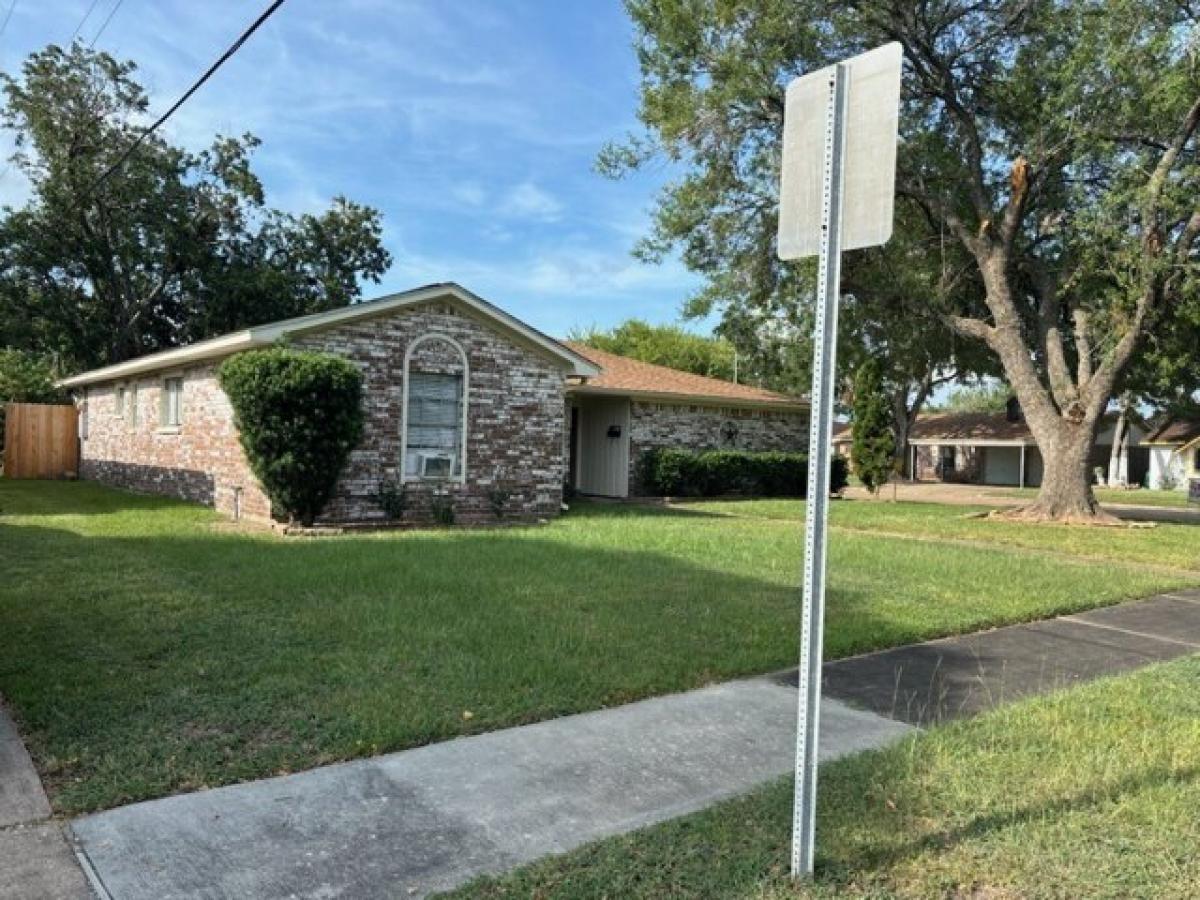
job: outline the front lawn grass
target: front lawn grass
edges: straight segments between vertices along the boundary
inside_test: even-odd
[[[585,504],[549,526],[477,531],[383,532],[324,538],[287,538],[239,529],[200,507],[79,484],[0,481],[0,691],[17,716],[58,811],[72,813],[398,749],[784,668],[795,664],[801,529],[789,523],[636,507]],[[1200,576],[1071,558],[1041,559],[1018,550],[840,533],[831,543],[826,652],[836,656],[1118,601],[1199,582]]]
[[[1107,504],[1172,508],[1189,508],[1186,490],[1176,490],[1124,489],[1095,487],[1094,492],[1098,501],[1102,504]],[[1036,488],[992,487],[983,489],[988,496],[1015,498],[1033,500],[1039,492]],[[1197,509],[1194,504],[1190,508]]]
[[[833,898],[935,897],[978,900],[1033,898],[1192,898],[1200,879],[1200,669],[1200,657],[1189,658],[1000,709],[973,720],[942,727],[887,748],[823,765],[819,790],[816,880],[798,887],[787,876],[790,842],[792,783],[789,779],[700,813],[586,847],[499,878],[475,882],[453,895],[457,898],[759,898],[769,900],[804,897]]]
[[[1200,571],[1200,525],[1156,523],[1152,526],[1094,527],[1045,524],[1032,525],[982,517],[990,508],[880,499],[835,501],[830,506],[830,524],[836,529],[903,535],[941,540],[972,541],[984,546],[1006,545],[1082,558],[1107,559],[1118,563],[1160,566]],[[772,500],[679,501],[676,508],[711,514],[801,523],[805,514],[803,500],[776,499]]]

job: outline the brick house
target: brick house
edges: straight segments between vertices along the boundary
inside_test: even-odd
[[[1015,403],[1010,403],[1007,412],[936,412],[919,414],[912,425],[903,474],[913,480],[1003,486],[1036,487],[1041,484],[1043,468],[1042,459],[1033,435]],[[1127,484],[1140,484],[1145,479],[1149,463],[1148,451],[1141,443],[1146,432],[1136,423],[1130,421],[1128,443],[1119,464]],[[1113,413],[1105,416],[1092,450],[1090,466],[1108,471],[1116,418]],[[833,450],[849,458],[852,441],[852,428],[844,425],[833,437]]]
[[[435,495],[449,499],[460,522],[490,518],[492,489],[503,486],[512,517],[540,518],[559,512],[565,483],[585,493],[626,496],[638,453],[650,446],[771,448],[800,447],[807,431],[805,403],[751,388],[641,364],[556,341],[454,283],[431,285],[327,312],[258,326],[63,379],[80,408],[80,474],[83,478],[208,504],[235,518],[270,519],[270,503],[253,476],[241,448],[230,404],[215,376],[221,360],[235,353],[284,341],[293,347],[337,353],[357,364],[364,374],[364,431],[321,518],[326,521],[367,521],[384,517],[376,496],[383,482],[405,483],[412,519],[423,519]]]

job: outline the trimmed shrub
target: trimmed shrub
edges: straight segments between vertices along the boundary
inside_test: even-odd
[[[830,489],[832,494],[841,494],[849,483],[849,473],[850,467],[847,459],[840,455],[835,455],[831,461],[831,466]]]
[[[433,520],[437,525],[450,527],[455,524],[456,518],[454,503],[451,497],[443,495],[434,495],[430,501],[430,513]]]
[[[639,457],[636,475],[643,493],[658,496],[714,496],[732,494],[755,496],[807,496],[807,454],[782,452],[706,451],[696,453],[668,448],[658,448],[647,451]],[[847,485],[847,467],[844,458],[834,457],[831,463],[831,492],[838,493]]]
[[[393,521],[402,519],[408,503],[406,485],[397,479],[384,481],[380,483],[375,496],[376,501],[383,511],[386,518]]]
[[[335,355],[277,347],[241,353],[227,359],[218,370],[219,380],[232,405],[242,445],[252,469],[274,506],[295,522],[310,526],[331,498],[338,477],[362,432],[362,375],[351,362]]]

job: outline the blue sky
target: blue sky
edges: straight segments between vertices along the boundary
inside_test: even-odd
[[[320,211],[339,193],[383,211],[386,244],[396,259],[382,286],[367,285],[367,297],[441,279],[458,281],[541,329],[560,335],[575,325],[611,325],[633,315],[659,323],[676,321],[682,300],[699,284],[676,260],[648,266],[630,257],[630,246],[646,231],[655,192],[671,174],[663,167],[617,183],[592,172],[594,156],[604,143],[636,129],[637,65],[631,46],[631,29],[618,0],[441,0],[291,0],[164,126],[171,139],[198,149],[219,133],[253,132],[263,140],[255,165],[273,205],[296,213]],[[123,0],[96,45],[139,64],[154,115],[167,108],[267,4],[230,0]],[[9,72],[30,52],[51,42],[66,43],[93,0],[19,0],[0,42],[0,64]],[[78,33],[89,42],[119,0],[98,0]],[[0,182],[0,203],[20,203],[27,189],[12,169]],[[0,21],[10,1],[0,0]],[[5,157],[12,138],[2,136]]]

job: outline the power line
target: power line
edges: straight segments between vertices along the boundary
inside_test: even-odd
[[[135,140],[107,170],[92,184],[91,192],[97,188],[122,165],[138,146],[179,108],[231,57],[238,51],[241,47],[266,20],[283,4],[284,0],[275,0],[179,99],[161,116],[138,136]]]
[[[78,35],[83,26],[90,17],[96,8],[100,0],[92,0],[90,5],[77,25],[71,35],[70,41],[73,41]]]
[[[2,36],[8,25],[17,4],[18,0],[12,0],[9,6],[9,8],[2,23],[0,23],[0,36]]]
[[[99,38],[104,32],[125,0],[116,0],[116,2],[103,22],[98,30],[93,37],[88,48],[94,47]]]

